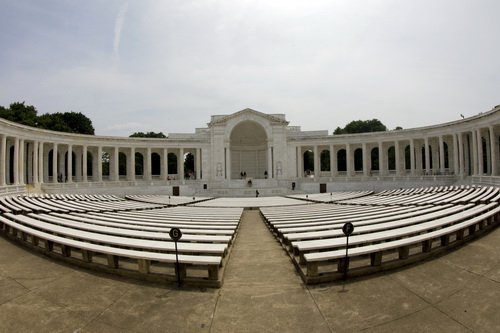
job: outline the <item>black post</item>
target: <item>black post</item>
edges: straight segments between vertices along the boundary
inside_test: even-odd
[[[346,252],[344,264],[344,274],[343,278],[345,281],[347,277],[347,273],[348,259],[349,261],[348,254],[349,237],[352,233],[354,229],[354,228],[353,224],[349,222],[348,222],[343,225],[342,230],[346,237]]]
[[[179,265],[178,255],[177,242],[178,241],[173,242],[175,243],[176,262],[176,266],[178,281],[178,286],[181,287],[181,281]]]
[[[343,279],[346,280],[347,278],[347,274],[348,258],[348,251],[349,239],[349,235],[346,235],[346,252],[344,264],[344,274]]]
[[[178,256],[178,252],[177,241],[182,237],[182,233],[180,229],[176,228],[171,228],[169,232],[169,234],[171,238],[174,242],[175,244],[176,264],[176,268],[178,280],[178,286],[181,287],[181,281],[179,263]]]

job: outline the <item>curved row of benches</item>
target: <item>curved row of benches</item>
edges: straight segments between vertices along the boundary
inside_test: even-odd
[[[292,258],[305,283],[315,283],[340,279],[346,271],[349,276],[355,276],[397,267],[423,259],[457,245],[497,225],[500,219],[500,207],[497,200],[498,188],[457,188],[453,187],[442,190],[425,189],[414,193],[385,193],[351,199],[334,204],[315,204],[278,209],[261,208],[261,213],[269,228],[281,242]],[[354,224],[354,232],[349,238],[348,256],[346,260],[346,238],[341,228],[348,222]],[[431,200],[437,193],[443,198],[451,198],[459,193],[462,200]],[[409,196],[413,200],[410,206]],[[430,200],[425,205],[425,198]]]
[[[219,287],[223,281],[221,272],[238,228],[242,212],[241,208],[220,209],[206,208],[180,207],[153,209],[129,211],[114,210],[59,212],[25,212],[18,214],[6,211],[0,217],[0,230],[9,237],[23,243],[44,254],[86,267],[122,275],[157,281],[176,280],[178,275],[186,282],[201,285]],[[176,244],[170,237],[169,232],[173,227],[181,229],[183,236]],[[176,250],[178,251],[179,269],[176,268]]]

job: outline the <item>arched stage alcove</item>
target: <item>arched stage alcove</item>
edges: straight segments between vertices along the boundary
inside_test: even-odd
[[[240,123],[233,128],[230,137],[231,163],[231,179],[240,179],[240,173],[244,171],[247,177],[256,178],[264,178],[264,173],[267,167],[267,145],[268,139],[264,128],[256,122],[247,120]]]

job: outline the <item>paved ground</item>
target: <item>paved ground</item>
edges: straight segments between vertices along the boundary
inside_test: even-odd
[[[411,267],[363,278],[350,280],[344,285],[338,282],[308,287],[303,284],[288,256],[261,221],[257,211],[246,211],[226,269],[224,285],[219,289],[210,289],[187,287],[178,288],[174,285],[157,285],[122,279],[87,271],[46,259],[17,246],[0,236],[0,332],[271,332],[420,332],[424,331],[445,332],[498,332],[500,325],[500,228],[482,238],[443,256]]]

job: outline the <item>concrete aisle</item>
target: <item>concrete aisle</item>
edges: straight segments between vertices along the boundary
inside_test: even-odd
[[[277,240],[273,236],[261,218],[258,210],[246,210],[243,214],[242,220],[225,274],[224,286],[220,291],[220,296],[216,306],[214,321],[211,332],[285,332],[289,331],[302,332],[306,331],[319,332],[331,332],[327,324],[297,273],[292,262]]]

